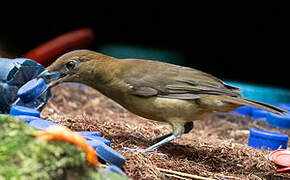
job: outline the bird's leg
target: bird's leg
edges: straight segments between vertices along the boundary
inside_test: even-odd
[[[136,146],[135,146],[132,148],[125,147],[125,148],[123,149],[132,151],[145,152],[149,152],[153,151],[163,145],[167,143],[180,137],[181,135],[179,136],[172,133],[171,132],[171,136],[170,134],[164,135],[165,136],[170,135],[157,143],[145,149],[140,149]],[[161,156],[165,156],[167,155],[161,154]]]
[[[172,135],[174,133],[171,133],[163,135],[157,137],[150,140],[151,141],[156,143],[161,141],[166,138]]]
[[[139,139],[145,142],[152,142],[156,143],[161,141],[166,138],[172,135],[174,133],[170,133],[168,134],[162,135],[152,139],[147,139],[135,136],[133,137]],[[184,134],[188,133],[192,130],[194,126],[193,122],[187,122],[184,126]]]
[[[181,137],[182,134],[190,132],[193,128],[194,126],[193,122],[188,122],[179,130],[175,130],[179,128],[175,128],[173,129],[177,132],[164,135],[158,137],[153,139],[154,142],[154,139],[157,143],[151,146],[144,150],[142,151],[144,152],[148,152],[153,151],[159,147],[171,141]],[[183,133],[180,133],[181,132]]]
[[[156,143],[172,135],[174,133],[170,133],[168,134],[162,135],[155,138],[149,139],[142,137],[137,136],[135,135],[131,135],[132,137],[141,141],[148,143],[153,143],[151,142]]]
[[[168,143],[169,142],[174,140],[178,138],[180,138],[181,134],[180,136],[173,134],[171,135],[157,143],[145,149],[141,149],[136,151],[145,152],[149,152],[153,151],[163,145]]]
[[[175,120],[170,122],[173,128],[173,133],[172,133],[158,137],[156,138],[160,141],[153,145],[145,149],[139,149],[138,147],[132,148],[134,149],[128,148],[124,148],[127,150],[135,150],[141,152],[148,152],[153,151],[163,145],[168,143],[168,142],[172,141],[181,137],[181,136],[184,132],[188,133],[193,127],[193,123],[192,122],[188,123],[185,123],[179,119]]]

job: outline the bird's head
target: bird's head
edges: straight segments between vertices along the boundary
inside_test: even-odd
[[[52,82],[53,86],[58,84],[62,82],[78,82],[83,83],[88,80],[86,79],[90,76],[89,75],[93,73],[95,64],[99,61],[103,61],[107,56],[104,55],[93,51],[87,50],[77,50],[66,53],[57,59],[57,60],[43,71],[38,77],[46,76],[50,76],[54,77]]]

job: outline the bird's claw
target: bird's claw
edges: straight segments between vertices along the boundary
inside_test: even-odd
[[[168,158],[168,155],[167,155],[163,153],[156,153],[156,155],[157,155],[164,158]]]
[[[133,137],[135,139],[139,140],[143,142],[149,142],[151,141],[145,138],[134,135],[131,135],[131,137]]]
[[[141,153],[146,152],[151,152],[154,150],[141,149],[137,146],[135,145],[134,144],[132,148],[126,147],[122,148],[125,150],[131,151],[132,152],[136,151],[139,152],[143,152]],[[165,154],[161,153],[156,153],[156,155],[157,155],[164,158],[168,158],[169,157]]]
[[[147,149],[139,149],[139,147],[135,145],[133,145],[133,148],[125,147],[123,148],[124,150],[132,151],[133,152],[133,151],[137,151],[137,152],[146,152],[145,150]],[[147,152],[148,152],[148,151]]]

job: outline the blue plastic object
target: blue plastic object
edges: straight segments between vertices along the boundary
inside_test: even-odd
[[[96,141],[94,140],[100,141],[104,143],[108,146],[110,146],[111,142],[108,140],[104,138],[97,136],[92,137],[94,136],[82,136],[88,141]]]
[[[38,117],[25,115],[18,115],[16,116],[15,117],[20,119],[26,122],[26,123],[30,123],[31,121],[38,120],[44,120]]]
[[[242,106],[244,107],[241,107],[233,111],[232,112],[232,113],[236,113],[246,116],[251,116],[252,114],[252,107],[246,106]]]
[[[29,81],[21,87],[19,89],[17,93],[18,97],[25,103],[32,101],[38,97],[46,90],[47,86],[44,80],[45,79],[40,78],[38,79],[36,78]]]
[[[103,143],[104,142],[98,141],[96,140],[93,145],[95,148],[97,154],[99,158],[100,158],[107,162],[107,163],[115,165],[119,167],[123,166],[125,162],[125,158],[113,149]],[[90,146],[90,141],[88,143]]]
[[[8,113],[11,105],[17,98],[17,92],[19,88],[27,82],[37,77],[41,72],[45,70],[43,66],[31,60],[23,58],[12,59],[0,58],[0,113]],[[40,106],[40,109],[51,96],[50,91],[48,91],[42,95],[41,94],[41,98],[38,98],[32,102],[26,103],[19,101],[16,105],[23,105],[27,107],[31,107],[32,108]]]
[[[94,136],[92,137],[97,136],[101,137],[102,136],[101,132],[96,132],[98,131],[93,132],[89,131],[79,131],[81,132],[77,132],[82,136]]]
[[[257,129],[250,129],[250,134],[248,142],[248,145],[255,148],[270,150],[282,149],[286,149],[287,147],[288,139],[288,135],[280,133],[269,131]]]
[[[268,113],[266,119],[266,121],[268,124],[278,128],[281,128],[290,129],[290,113],[284,113],[288,116],[282,116],[271,113]]]
[[[11,107],[10,110],[9,114],[13,116],[21,115],[25,115],[37,117],[40,117],[40,112],[34,109],[22,106],[15,105]]]
[[[259,120],[266,119],[266,117],[269,112],[268,112],[264,110],[256,109],[252,111],[252,118],[255,120]]]
[[[45,130],[47,128],[52,125],[56,125],[56,123],[54,123],[54,122],[42,119],[38,119],[40,120],[34,120],[29,123],[29,126],[33,127],[39,130]]]
[[[126,176],[126,174],[118,167],[114,165],[111,165],[107,167],[106,170],[114,172],[118,174]]]
[[[276,106],[277,106],[284,109],[288,111],[290,111],[290,104],[286,103],[287,104],[276,104]]]
[[[98,147],[96,146],[99,146],[100,143],[105,143],[103,141],[95,140],[87,140],[87,142],[90,146],[94,148],[94,149]]]
[[[61,74],[58,72],[54,72],[50,73],[45,73],[43,76],[44,78],[48,80],[53,79],[54,79],[58,78]]]

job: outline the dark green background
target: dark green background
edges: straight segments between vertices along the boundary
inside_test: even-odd
[[[130,57],[159,59],[200,69],[221,78],[245,81],[255,83],[262,83],[290,88],[288,81],[289,41],[289,10],[286,5],[270,5],[266,7],[263,3],[256,6],[252,4],[231,4],[223,3],[213,4],[209,2],[203,5],[194,3],[185,5],[175,4],[170,5],[140,4],[133,7],[126,6],[110,5],[105,6],[94,1],[90,3],[81,2],[75,3],[71,2],[65,6],[53,4],[47,8],[34,6],[25,7],[19,6],[7,6],[1,10],[0,41],[5,43],[7,49],[16,53],[20,56],[24,53],[42,43],[60,34],[82,27],[92,27],[96,33],[96,39],[90,49],[104,52],[119,57]]]

